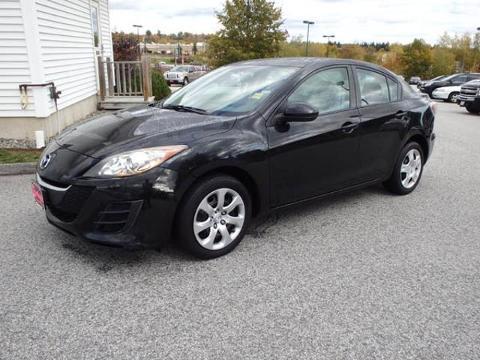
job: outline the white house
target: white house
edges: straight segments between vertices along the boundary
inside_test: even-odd
[[[33,139],[36,130],[44,130],[47,137],[54,135],[63,128],[95,111],[97,107],[97,94],[99,86],[96,56],[113,57],[111,33],[110,29],[108,0],[0,0],[0,138],[23,139]],[[60,93],[56,107],[52,95],[52,83]],[[22,91],[18,87],[23,84]]]

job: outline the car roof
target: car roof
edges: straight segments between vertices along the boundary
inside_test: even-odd
[[[387,73],[394,77],[398,76],[389,70],[375,64],[358,60],[334,58],[308,57],[287,57],[285,58],[272,58],[249,60],[238,62],[230,65],[242,65],[275,66],[289,66],[301,68],[317,68],[332,65],[355,65],[367,67]]]

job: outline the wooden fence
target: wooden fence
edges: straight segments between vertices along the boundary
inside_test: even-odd
[[[112,61],[110,57],[104,58],[100,56],[97,58],[98,64],[99,79],[100,85],[100,97],[103,102],[106,96],[113,97],[138,97],[143,96],[146,102],[152,94],[150,63],[148,56],[144,56],[141,61]]]

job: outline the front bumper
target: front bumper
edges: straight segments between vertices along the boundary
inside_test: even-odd
[[[466,95],[461,93],[458,97],[457,100],[457,104],[458,102],[459,106],[464,107],[467,103],[477,107],[477,106],[480,107],[480,96],[472,95]]]
[[[44,198],[47,220],[52,224],[70,233],[92,242],[106,245],[129,248],[156,248],[170,239],[173,220],[177,204],[174,191],[174,184],[177,174],[172,170],[160,168],[155,174],[122,179],[72,181],[70,184],[60,184],[48,179],[37,176],[37,181],[41,187]]]

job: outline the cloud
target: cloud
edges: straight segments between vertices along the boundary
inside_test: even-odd
[[[435,43],[445,31],[451,33],[474,32],[479,25],[478,16],[480,9],[479,0],[308,0],[275,0],[276,5],[281,7],[284,26],[291,36],[306,35],[306,27],[302,20],[308,20],[316,22],[310,29],[310,38],[314,41],[324,41],[322,36],[327,33],[335,34],[337,41],[343,42],[384,41],[406,43],[410,42],[415,38],[422,38],[431,43]],[[149,29],[153,31],[160,30],[164,33],[175,33],[181,31],[203,33],[213,33],[220,28],[214,12],[222,9],[225,0],[204,0],[197,6],[190,0],[176,0],[172,2],[153,0],[110,0],[111,18],[112,29],[131,31],[133,22],[138,22],[144,26],[144,30]]]
[[[215,14],[215,9],[213,8],[192,8],[188,9],[185,9],[174,12],[169,14],[170,16],[183,17],[193,17],[210,16],[214,16]]]

